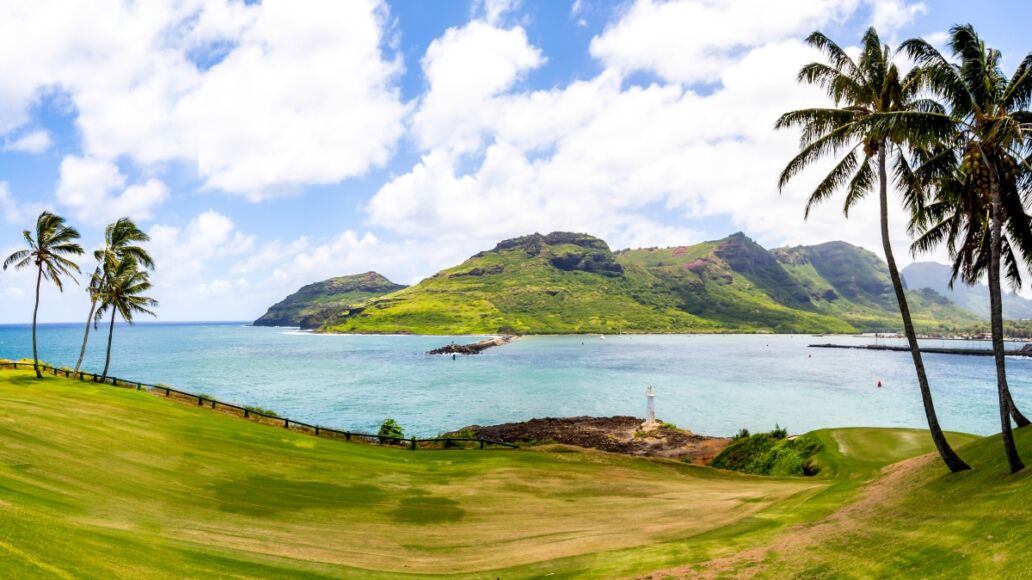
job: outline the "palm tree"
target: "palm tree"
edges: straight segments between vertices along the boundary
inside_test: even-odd
[[[944,101],[948,109],[943,111],[926,111],[892,120],[885,126],[904,130],[925,143],[943,143],[962,161],[961,166],[970,177],[967,186],[989,200],[988,271],[992,340],[1000,405],[1002,436],[1011,471],[1016,472],[1024,467],[1014,444],[1011,423],[1012,416],[1021,417],[1012,398],[1006,378],[1000,272],[1004,249],[1003,232],[1004,222],[1026,219],[1018,187],[1021,174],[1029,171],[1028,155],[1032,144],[1032,111],[1027,110],[1032,102],[1032,53],[1026,56],[1010,79],[1002,72],[1000,52],[985,45],[970,24],[951,28],[949,45],[958,64],[951,63],[938,50],[922,39],[911,39],[900,47],[919,65],[928,88]]]
[[[43,279],[50,281],[63,292],[62,276],[67,276],[75,281],[73,272],[80,272],[78,265],[64,256],[80,255],[84,252],[81,246],[73,241],[80,238],[79,232],[70,226],[66,226],[64,218],[44,210],[37,219],[35,235],[28,230],[23,231],[23,236],[30,248],[15,252],[6,258],[3,265],[4,270],[13,265],[15,269],[22,269],[34,264],[37,269],[37,276],[32,328],[34,368],[38,379],[43,377],[40,371],[37,343],[37,320],[40,298],[40,290]]]
[[[98,293],[98,297],[100,306],[95,315],[95,319],[99,321],[110,309],[110,322],[106,358],[102,378],[106,378],[109,369],[115,318],[119,314],[129,325],[133,323],[134,315],[140,313],[155,316],[154,312],[149,309],[157,306],[157,301],[141,295],[152,287],[146,271],[140,271],[134,257],[126,256],[116,266]]]
[[[871,28],[864,34],[859,61],[855,61],[840,47],[821,32],[813,32],[806,41],[825,55],[828,63],[810,63],[800,70],[798,81],[823,87],[834,103],[834,108],[812,108],[785,113],[775,124],[778,129],[797,127],[801,130],[801,151],[788,164],[780,176],[779,190],[803,170],[829,155],[845,154],[819,183],[806,204],[805,215],[808,219],[811,208],[839,190],[845,189],[845,215],[860,200],[877,189],[879,198],[881,239],[889,272],[914,364],[927,421],[935,445],[946,466],[954,472],[970,468],[950,446],[939,424],[902,281],[895,261],[888,229],[888,158],[893,157],[893,171],[899,184],[909,184],[913,176],[900,142],[885,131],[875,130],[869,121],[876,116],[888,112],[914,109],[923,110],[933,104],[917,98],[920,87],[916,75],[901,76],[888,47],[883,47],[875,30]],[[909,194],[912,189],[904,186],[904,202],[908,207],[916,203]]]
[[[126,257],[132,257],[138,264],[150,269],[154,268],[153,261],[147,250],[136,244],[149,241],[149,236],[138,228],[130,218],[124,217],[105,227],[105,243],[103,248],[95,251],[94,256],[98,263],[97,267],[92,276],[88,290],[91,300],[90,308],[80,352],[74,370],[78,373],[83,360],[90,331],[90,326],[93,321],[100,291],[113,270],[117,269],[117,264]]]

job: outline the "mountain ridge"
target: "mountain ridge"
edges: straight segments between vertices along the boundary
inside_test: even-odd
[[[769,332],[842,333],[865,331],[897,331],[901,326],[885,263],[875,254],[844,242],[766,249],[740,231],[725,238],[687,246],[612,251],[603,239],[580,233],[556,232],[509,238],[407,288],[322,310],[312,324],[324,332],[375,333],[465,334]],[[978,318],[931,290],[907,290],[917,327],[933,332],[976,323]]]

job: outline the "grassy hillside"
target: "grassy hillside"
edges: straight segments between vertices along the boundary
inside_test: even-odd
[[[1032,576],[1032,552],[1028,549],[1032,530],[1032,502],[1027,501],[1032,488],[1032,467],[1016,475],[1009,474],[998,435],[977,440],[959,449],[973,470],[946,476],[936,456],[911,457],[920,443],[900,450],[898,437],[886,440],[887,431],[879,430],[877,439],[866,437],[858,441],[851,430],[818,432],[826,442],[833,444],[824,455],[825,461],[853,473],[867,465],[866,472],[880,471],[886,453],[895,450],[900,463],[890,466],[878,480],[862,489],[856,502],[814,525],[787,531],[767,545],[712,562],[687,566],[669,571],[675,575],[708,572],[726,577],[775,578],[861,578],[886,577],[955,578],[1026,578]],[[1032,428],[1017,429],[1015,436],[1025,460],[1032,459]]]
[[[422,334],[562,333],[606,333],[623,331],[688,332],[719,329],[718,325],[677,308],[674,299],[655,296],[651,287],[659,283],[642,272],[626,272],[603,241],[586,235],[555,233],[547,236],[534,235],[501,242],[492,250],[480,253],[459,265],[442,271],[410,288],[370,302],[327,326],[328,330],[339,332],[408,332]]]
[[[1028,569],[1032,556],[1026,548],[1032,528],[1031,481],[1028,475],[1006,476],[996,441],[951,434],[961,453],[979,468],[970,474],[946,477],[936,463],[921,466],[899,486],[860,488],[887,464],[931,451],[929,438],[921,431],[876,429],[827,430],[814,433],[824,444],[821,475],[813,478],[762,478],[662,460],[647,460],[562,448],[510,451],[413,451],[326,440],[253,423],[139,392],[48,377],[38,381],[31,373],[0,370],[0,572],[3,576],[168,577],[254,576],[271,577],[394,577],[411,574],[506,577],[557,576],[614,577],[682,566],[697,567],[776,546],[800,530],[823,530],[843,517],[840,507],[874,490],[897,490],[850,529],[865,540],[856,546],[852,535],[789,557],[776,552],[769,569],[775,577],[802,570],[810,575],[913,574],[920,555],[929,571],[976,570],[989,575]],[[1032,430],[1017,433],[1024,454],[1032,454]],[[747,563],[732,561],[730,570],[747,569]]]
[[[322,325],[327,318],[352,305],[405,288],[405,286],[394,283],[376,272],[367,272],[363,274],[337,277],[305,286],[274,305],[261,317],[254,322],[254,326],[302,326],[308,328],[316,328]]]
[[[323,331],[440,334],[672,332],[814,332],[827,333],[900,329],[900,324],[885,265],[874,253],[843,243],[768,251],[740,233],[724,239],[685,247],[630,250],[614,253],[603,241],[587,235],[558,232],[544,236],[538,234],[503,241],[490,251],[482,252],[407,289],[352,307],[325,321]],[[929,291],[910,293],[917,324],[923,331],[976,324],[977,318]]]

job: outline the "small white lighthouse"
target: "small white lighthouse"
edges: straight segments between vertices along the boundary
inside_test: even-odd
[[[642,426],[642,430],[648,430],[656,428],[658,425],[655,415],[655,391],[652,385],[648,385],[646,392],[646,400],[647,404],[646,411],[646,419]]]

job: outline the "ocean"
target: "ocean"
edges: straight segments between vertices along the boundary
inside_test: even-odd
[[[651,335],[526,337],[476,356],[428,356],[424,352],[451,342],[471,342],[483,337],[317,335],[284,328],[251,327],[245,323],[145,323],[116,326],[111,375],[151,383],[162,383],[229,402],[264,407],[294,419],[342,429],[373,430],[385,417],[393,417],[412,435],[427,436],[473,424],[489,424],[549,416],[604,415],[645,415],[645,388],[655,386],[657,417],[699,434],[730,435],[741,429],[765,430],[781,424],[795,434],[818,428],[852,426],[925,427],[925,421],[909,353],[807,348],[814,343],[867,344],[874,339],[864,337],[789,335]],[[927,354],[925,358],[941,423],[945,429],[988,435],[999,430],[994,369],[991,357]],[[74,366],[82,336],[82,324],[41,325],[39,335],[41,359],[59,366]],[[1032,359],[1008,357],[1010,385],[1020,407],[1032,413]],[[31,358],[31,337],[28,325],[0,325],[0,358]],[[99,372],[103,366],[106,328],[92,333],[84,369]],[[958,345],[935,340],[928,345]]]

